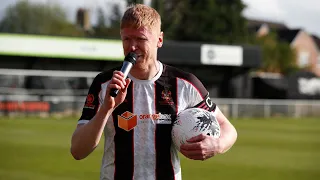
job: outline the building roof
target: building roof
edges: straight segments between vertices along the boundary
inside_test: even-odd
[[[315,35],[312,35],[312,37],[320,52],[320,38]]]
[[[261,26],[265,24],[266,25],[271,29],[277,30],[278,29],[288,29],[288,28],[285,24],[280,22],[276,22],[260,20],[252,19],[248,19],[247,22],[248,28],[252,29],[256,28],[258,30]]]
[[[298,33],[303,30],[300,29],[280,29],[282,30],[277,30],[276,32],[279,40],[284,41],[289,43],[293,43],[292,42],[298,34]]]

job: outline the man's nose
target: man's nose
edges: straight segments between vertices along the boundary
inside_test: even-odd
[[[137,42],[136,41],[132,41],[130,46],[130,50],[133,51],[135,51],[137,48]]]

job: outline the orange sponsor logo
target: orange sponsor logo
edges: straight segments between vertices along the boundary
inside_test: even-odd
[[[133,129],[137,124],[137,115],[130,113],[132,112],[127,111],[126,112],[122,113],[124,114],[118,115],[118,127],[124,129],[124,130],[129,131]]]
[[[152,119],[150,120],[155,120],[159,119],[160,115],[158,114],[141,114],[140,116],[139,114],[139,119],[142,120],[147,120]]]

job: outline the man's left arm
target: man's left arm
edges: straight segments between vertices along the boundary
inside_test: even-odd
[[[198,135],[186,141],[189,142],[180,146],[180,152],[190,159],[199,160],[204,160],[216,155],[224,153],[228,151],[233,145],[236,141],[237,137],[237,132],[235,128],[231,123],[220,110],[217,105],[212,102],[208,93],[205,99],[197,105],[195,107],[203,108],[214,113],[217,120],[220,126],[220,137],[216,138],[203,134]]]
[[[180,152],[187,157],[191,159],[200,160],[204,160],[209,158],[217,154],[221,154],[226,152],[232,147],[235,142],[237,138],[237,132],[235,128],[231,123],[220,110],[217,105],[213,103],[207,90],[196,76],[189,74],[190,76],[186,78],[190,84],[186,98],[188,103],[189,103],[189,107],[195,107],[204,109],[214,114],[220,126],[220,137],[218,138],[204,134],[198,135],[186,141],[189,142],[180,146]]]
[[[220,110],[219,108],[216,108],[216,117],[218,122],[220,126],[220,131],[221,131],[219,139],[220,143],[219,141],[220,147],[218,153],[220,154],[224,153],[230,149],[236,141],[237,137],[237,132],[235,128],[231,123]]]

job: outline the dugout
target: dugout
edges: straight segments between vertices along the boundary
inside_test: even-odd
[[[260,99],[292,99],[301,100],[305,99],[312,100],[320,100],[320,78],[315,74],[308,71],[302,70],[290,74],[286,76],[282,76],[278,74],[264,73],[256,74],[252,76],[253,89],[252,90],[253,98]]]
[[[57,37],[34,35],[0,34],[0,66],[2,69],[47,70],[57,70],[64,72],[70,71],[93,72],[99,72],[122,64],[123,59],[122,46],[121,41],[117,40],[90,39],[86,38]],[[164,41],[164,46],[159,49],[158,57],[161,62],[180,68],[195,74],[204,84],[210,92],[211,97],[228,98],[251,98],[251,82],[248,74],[251,69],[259,67],[261,63],[261,52],[258,47],[250,46],[234,46],[198,43],[168,41]],[[85,89],[89,83],[83,76],[81,80],[77,79],[77,84]],[[78,88],[76,85],[70,88]],[[42,89],[47,87],[38,86]],[[73,92],[64,92],[68,94]]]

